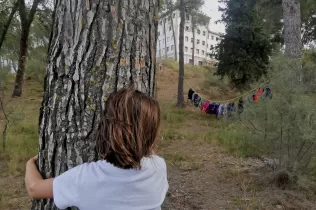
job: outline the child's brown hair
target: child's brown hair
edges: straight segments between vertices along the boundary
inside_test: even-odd
[[[158,102],[154,99],[137,90],[135,90],[131,87],[122,89],[117,92],[111,94],[106,102],[104,117],[101,120],[99,131],[97,138],[97,146],[100,157],[117,167],[125,169],[140,169],[141,158],[151,155],[156,142],[156,140],[160,124],[160,108]]]

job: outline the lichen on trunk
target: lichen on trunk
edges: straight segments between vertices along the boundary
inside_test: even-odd
[[[67,1],[57,0],[56,5],[56,10],[53,29],[52,40],[49,48],[47,69],[42,106],[40,111],[39,128],[39,169],[44,178],[54,177],[82,163],[98,160],[95,145],[95,138],[101,116],[104,110],[104,102],[110,93],[132,83],[135,87],[151,96],[155,94],[155,59],[159,0],[120,0],[116,1],[104,0],[71,0]],[[56,209],[52,200],[33,201],[32,209]]]

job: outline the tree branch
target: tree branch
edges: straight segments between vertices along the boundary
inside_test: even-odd
[[[42,0],[34,0],[32,7],[30,11],[27,19],[28,23],[27,27],[30,28],[31,25],[33,21],[35,14],[37,10],[37,8],[39,4]]]
[[[28,24],[27,15],[25,1],[23,0],[18,0],[20,1],[19,6],[19,13],[21,21],[21,26],[24,27]]]
[[[19,5],[19,0],[17,0],[14,5],[12,9],[8,19],[6,23],[4,24],[2,34],[1,32],[0,41],[0,50],[5,39],[5,37],[9,28],[10,25],[15,14],[18,9]]]

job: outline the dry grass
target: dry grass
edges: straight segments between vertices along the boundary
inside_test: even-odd
[[[226,145],[229,141],[225,141],[230,135],[226,132],[227,124],[213,116],[205,116],[196,108],[191,106],[181,109],[175,107],[177,80],[176,66],[174,62],[167,61],[173,70],[165,70],[158,75],[158,98],[162,111],[162,125],[159,152],[167,161],[170,187],[169,195],[165,202],[164,209],[222,209],[276,209],[274,196],[270,189],[261,190],[248,176],[248,170],[244,170],[248,165],[223,152],[217,143],[221,142],[227,148],[231,148]],[[7,100],[10,106],[17,107],[16,111],[24,113],[24,118],[13,126],[8,135],[7,150],[0,149],[0,210],[29,209],[29,200],[24,189],[23,177],[25,161],[36,153],[38,148],[38,117],[42,94],[42,89],[41,85],[27,80],[25,87],[25,93],[22,98],[12,100],[8,96]],[[186,66],[186,74],[190,83],[201,90],[206,69],[199,67]],[[238,147],[232,147],[236,149],[229,152],[237,152]],[[185,92],[190,87],[185,84]],[[211,97],[215,93],[210,90]],[[238,139],[234,140],[238,146]]]

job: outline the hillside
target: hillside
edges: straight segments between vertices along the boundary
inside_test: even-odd
[[[159,152],[166,160],[168,167],[168,174],[170,189],[163,208],[167,210],[180,210],[203,209],[207,210],[228,209],[316,209],[315,196],[294,188],[280,189],[267,181],[269,174],[273,173],[272,169],[267,166],[266,162],[260,159],[243,159],[232,155],[231,151],[222,145],[216,134],[229,126],[226,122],[217,119],[213,116],[206,116],[188,102],[186,109],[179,109],[175,107],[177,90],[177,83],[178,77],[174,62],[168,61],[158,73],[157,80],[158,84],[157,97],[161,105],[163,122],[160,141]],[[6,102],[24,115],[23,120],[17,121],[9,132],[6,151],[0,150],[0,210],[29,209],[29,201],[24,186],[23,176],[25,161],[37,152],[37,133],[38,115],[42,94],[42,85],[27,80],[24,96],[20,99],[7,98]],[[185,76],[187,80],[185,84],[185,94],[191,86],[206,97],[216,100],[222,100],[239,95],[226,86],[224,81],[216,79],[210,83],[205,83],[205,78],[211,77],[206,68],[186,66]]]

